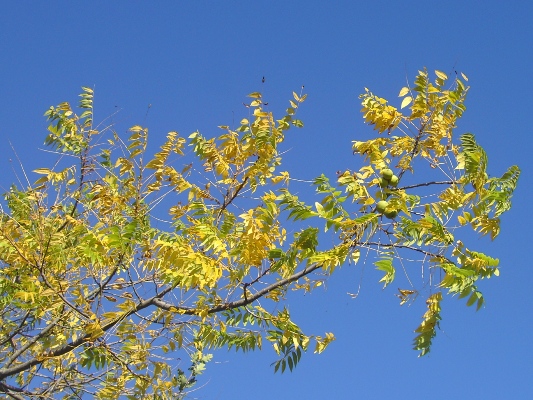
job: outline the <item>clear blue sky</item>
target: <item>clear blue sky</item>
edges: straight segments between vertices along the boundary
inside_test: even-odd
[[[531,334],[532,330],[531,265],[527,255],[531,220],[532,124],[533,62],[532,3],[528,1],[447,1],[181,1],[4,2],[0,19],[0,140],[4,145],[0,159],[2,187],[12,182],[10,139],[28,170],[42,166],[51,159],[39,150],[46,134],[43,113],[49,106],[64,101],[76,102],[81,85],[96,88],[96,121],[122,109],[115,119],[119,130],[135,124],[148,125],[154,145],[173,129],[185,136],[198,129],[206,136],[220,134],[217,125],[231,125],[246,114],[241,104],[249,92],[263,91],[273,110],[284,110],[292,91],[304,86],[309,96],[298,114],[307,127],[290,132],[286,167],[293,176],[310,179],[323,172],[333,178],[337,170],[358,167],[359,160],[351,155],[351,141],[369,136],[373,131],[362,123],[358,98],[364,87],[394,101],[401,87],[424,66],[453,74],[454,69],[469,75],[471,88],[466,113],[455,132],[473,132],[489,154],[489,172],[500,175],[510,164],[519,164],[523,172],[511,211],[503,216],[502,233],[493,244],[487,239],[475,239],[475,247],[501,259],[501,277],[481,284],[488,305],[478,313],[453,297],[444,301],[443,325],[430,356],[420,359],[410,345],[424,308],[422,299],[409,308],[399,306],[393,287],[383,291],[372,265],[345,266],[328,283],[327,290],[291,299],[293,316],[309,332],[333,331],[338,339],[321,355],[307,354],[293,374],[275,375],[269,365],[275,358],[271,349],[247,355],[219,352],[204,377],[205,386],[193,394],[197,399],[324,399],[448,398],[533,399]],[[346,293],[356,291],[362,279],[360,296],[353,301]]]

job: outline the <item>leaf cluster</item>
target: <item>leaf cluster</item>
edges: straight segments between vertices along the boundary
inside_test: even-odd
[[[334,184],[324,174],[311,181],[318,201],[308,202],[288,189],[295,181],[287,171],[279,171],[282,161],[280,148],[290,127],[303,127],[296,114],[306,95],[294,93],[283,118],[276,119],[259,93],[252,93],[239,127],[219,126],[223,133],[211,138],[197,131],[186,137],[172,130],[157,153],[149,155],[149,129],[135,124],[125,136],[108,127],[93,126],[93,90],[83,87],[78,116],[69,103],[62,103],[44,113],[51,125],[45,143],[64,158],[55,168],[37,168],[38,179],[24,187],[13,186],[5,196],[5,207],[0,216],[0,391],[11,397],[88,397],[100,399],[132,398],[181,398],[191,389],[211,358],[210,350],[224,348],[246,352],[260,349],[269,342],[278,358],[272,363],[275,371],[293,370],[309,348],[320,354],[335,338],[331,332],[321,336],[304,333],[285,306],[288,290],[308,293],[320,287],[344,264],[361,262],[362,255],[372,254],[385,287],[403,279],[398,295],[401,305],[415,301],[419,294],[427,294],[427,309],[417,330],[413,348],[427,355],[441,320],[441,304],[445,293],[467,299],[466,305],[484,305],[478,281],[499,275],[498,259],[466,247],[460,239],[465,228],[495,238],[500,232],[500,216],[510,209],[520,170],[513,165],[500,178],[488,176],[488,156],[472,134],[464,134],[456,144],[452,134],[465,108],[467,88],[465,76],[451,80],[439,70],[433,83],[425,69],[416,76],[413,86],[400,89],[401,111],[367,89],[361,96],[363,118],[379,132],[376,138],[353,143],[353,150],[364,162],[359,170],[339,172]],[[398,185],[383,184],[381,175],[388,168],[398,177]],[[375,207],[381,199],[393,213],[379,213]]]

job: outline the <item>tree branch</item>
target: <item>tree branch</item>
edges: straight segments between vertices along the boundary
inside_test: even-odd
[[[28,369],[43,362],[48,358],[52,358],[64,355],[72,351],[76,348],[90,341],[94,340],[89,333],[59,348],[19,364],[11,368],[4,368],[0,369],[0,381],[6,378]],[[116,319],[101,327],[102,331],[105,332],[114,327],[118,323],[129,316],[152,305],[155,305],[155,301],[158,297],[162,297],[173,289],[173,287],[169,287],[158,294],[148,299],[140,302],[133,308]],[[44,332],[48,330],[52,326],[49,326],[42,331],[32,342],[33,345],[40,337],[44,336]],[[23,352],[25,349],[21,349]]]
[[[207,313],[211,314],[248,305],[249,304],[262,297],[275,289],[289,284],[301,278],[322,267],[322,264],[316,264],[305,268],[289,277],[276,282],[260,290],[254,294],[243,299],[236,301],[220,305],[209,309]],[[176,310],[185,315],[196,315],[197,309],[190,307],[177,307],[170,303],[163,301],[161,298],[153,299],[153,304],[162,309],[169,311]]]
[[[2,392],[6,394],[12,398],[18,400],[24,400],[24,397],[16,393],[26,393],[23,389],[12,386],[2,382],[0,382],[0,392]]]
[[[225,209],[230,205],[244,187],[246,184],[249,178],[248,176],[245,176],[243,180],[236,188],[234,192],[230,196],[229,192],[229,188],[224,200],[224,201],[220,209],[219,210],[218,214],[219,218],[220,216]]]
[[[436,185],[442,184],[446,184],[451,185],[459,183],[455,181],[432,181],[434,182],[429,182],[416,184],[407,186],[404,186],[400,188],[393,188],[396,190],[403,189],[401,190],[425,186]]]

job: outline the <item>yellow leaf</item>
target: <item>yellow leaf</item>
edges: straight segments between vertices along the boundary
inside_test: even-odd
[[[398,96],[398,97],[402,97],[406,95],[409,91],[409,88],[407,87],[403,87],[400,91],[400,92]]]
[[[91,340],[94,340],[101,336],[105,334],[105,333],[102,329],[100,323],[97,321],[93,323],[88,323],[85,327],[85,332],[89,335]]]
[[[273,177],[271,180],[273,184],[276,184],[282,181],[283,180],[283,176],[275,176],[277,177]]]
[[[40,169],[33,170],[33,172],[38,174],[47,175],[51,173],[51,170],[47,168],[38,168]]]
[[[139,132],[143,130],[143,128],[141,126],[137,125],[134,126],[129,129],[129,131],[134,132]]]
[[[44,176],[38,179],[38,180],[34,182],[34,185],[39,185],[44,183],[48,181],[48,177],[46,176]]]
[[[200,310],[197,310],[197,314],[202,318],[202,321],[206,321],[205,320],[209,314],[209,310],[206,308],[204,308]]]
[[[258,108],[254,110],[254,116],[259,117],[267,117],[269,114],[266,112],[262,112],[260,108]]]
[[[461,75],[465,81],[469,81],[468,80],[467,76],[463,73],[461,73]]]
[[[410,96],[405,97],[402,101],[401,106],[402,109],[407,106],[412,102],[412,97]]]
[[[448,79],[447,75],[444,73],[440,71],[436,70],[435,69],[435,74],[441,79],[445,80]]]
[[[272,178],[272,182],[274,185],[283,181],[287,184],[289,183],[289,174],[287,171],[283,171],[279,176],[276,176]]]

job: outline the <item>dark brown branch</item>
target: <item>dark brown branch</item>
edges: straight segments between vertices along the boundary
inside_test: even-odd
[[[46,354],[42,354],[38,357],[34,358],[10,368],[4,368],[0,369],[0,381],[6,378],[14,375],[20,372],[27,370],[33,366],[40,364],[47,358],[52,358],[64,355],[72,351],[78,347],[90,341],[94,340],[88,333],[82,337]],[[136,307],[112,321],[102,327],[102,331],[105,332],[112,328],[121,321],[133,314],[152,305],[155,305],[155,301],[158,297],[162,297],[173,289],[173,287],[169,287],[157,295],[146,300],[139,302]],[[48,326],[39,336],[44,336],[43,332],[49,328]],[[33,343],[39,339],[33,339]]]
[[[425,186],[435,185],[446,184],[451,185],[459,183],[455,181],[432,181],[434,182],[429,182],[416,184],[407,186],[404,186],[400,188],[395,189],[397,190],[402,189],[402,190]]]
[[[279,287],[287,285],[305,276],[322,267],[320,264],[316,264],[305,268],[289,277],[276,282],[260,290],[247,298],[217,306],[208,310],[209,315],[215,313],[248,305],[258,299]],[[0,369],[0,381],[42,363],[47,358],[52,358],[61,356],[70,352],[82,345],[93,340],[89,334],[84,335],[84,336],[46,354],[44,354],[12,367]],[[173,287],[169,287],[158,294],[148,299],[141,301],[134,307],[126,313],[102,327],[102,331],[106,332],[131,315],[149,307],[153,305],[162,309],[169,311],[178,310],[185,315],[196,315],[197,309],[190,307],[177,307],[169,303],[162,300],[162,297],[174,289]],[[43,331],[38,337],[44,336],[44,332],[56,324],[53,324]],[[39,339],[35,338],[32,342],[33,344]]]
[[[418,146],[424,132],[423,131],[425,127],[425,124],[419,128],[418,133],[414,139],[414,143],[412,151],[410,152],[409,157],[410,163],[412,162],[418,150]],[[401,179],[406,170],[407,169],[404,169],[400,171],[399,175],[399,179]]]
[[[249,304],[260,298],[279,287],[287,285],[301,278],[322,267],[322,264],[315,264],[296,273],[289,277],[276,282],[260,290],[254,294],[243,299],[214,307],[208,310],[208,313],[211,314],[248,305]],[[176,310],[185,315],[194,315],[197,313],[197,309],[190,307],[177,307],[170,303],[163,301],[161,298],[153,299],[153,304],[162,309],[167,311]]]
[[[21,322],[20,322],[18,327],[10,334],[6,336],[6,339],[5,339],[0,342],[0,346],[2,346],[7,343],[10,342],[12,343],[12,339],[23,329],[26,321],[30,315],[30,311],[27,311]]]
[[[74,311],[83,316],[86,320],[90,320],[90,317],[82,311],[80,310],[76,307],[63,296],[63,294],[52,285],[51,284],[46,277],[46,276],[41,265],[37,266],[37,267],[39,271],[40,275],[43,280],[43,281],[48,288],[55,291],[59,298],[69,307]]]
[[[224,200],[224,201],[219,211],[219,217],[225,209],[229,206],[238,195],[241,190],[243,189],[249,178],[247,175],[243,180],[236,188],[234,192],[230,196],[229,192],[229,188]]]
[[[123,255],[121,255],[120,258],[118,265],[115,266],[109,275],[104,281],[103,283],[97,282],[95,279],[95,281],[98,286],[98,287],[94,292],[89,294],[89,296],[87,296],[87,300],[91,301],[92,300],[102,293],[105,288],[115,275],[117,272],[119,267],[122,263],[122,259]]]
[[[23,346],[19,349],[6,361],[5,366],[9,366],[16,361],[18,357],[19,357],[27,350],[32,346],[41,338],[47,335],[49,331],[51,331],[61,320],[61,318],[57,318],[52,322],[38,334],[30,340]],[[1,375],[1,368],[0,371],[0,380],[4,378]]]
[[[5,383],[0,382],[0,393],[4,393],[11,397],[17,400],[24,400],[24,397],[21,396],[17,393],[25,393],[25,391],[24,390],[20,388],[14,387]]]

